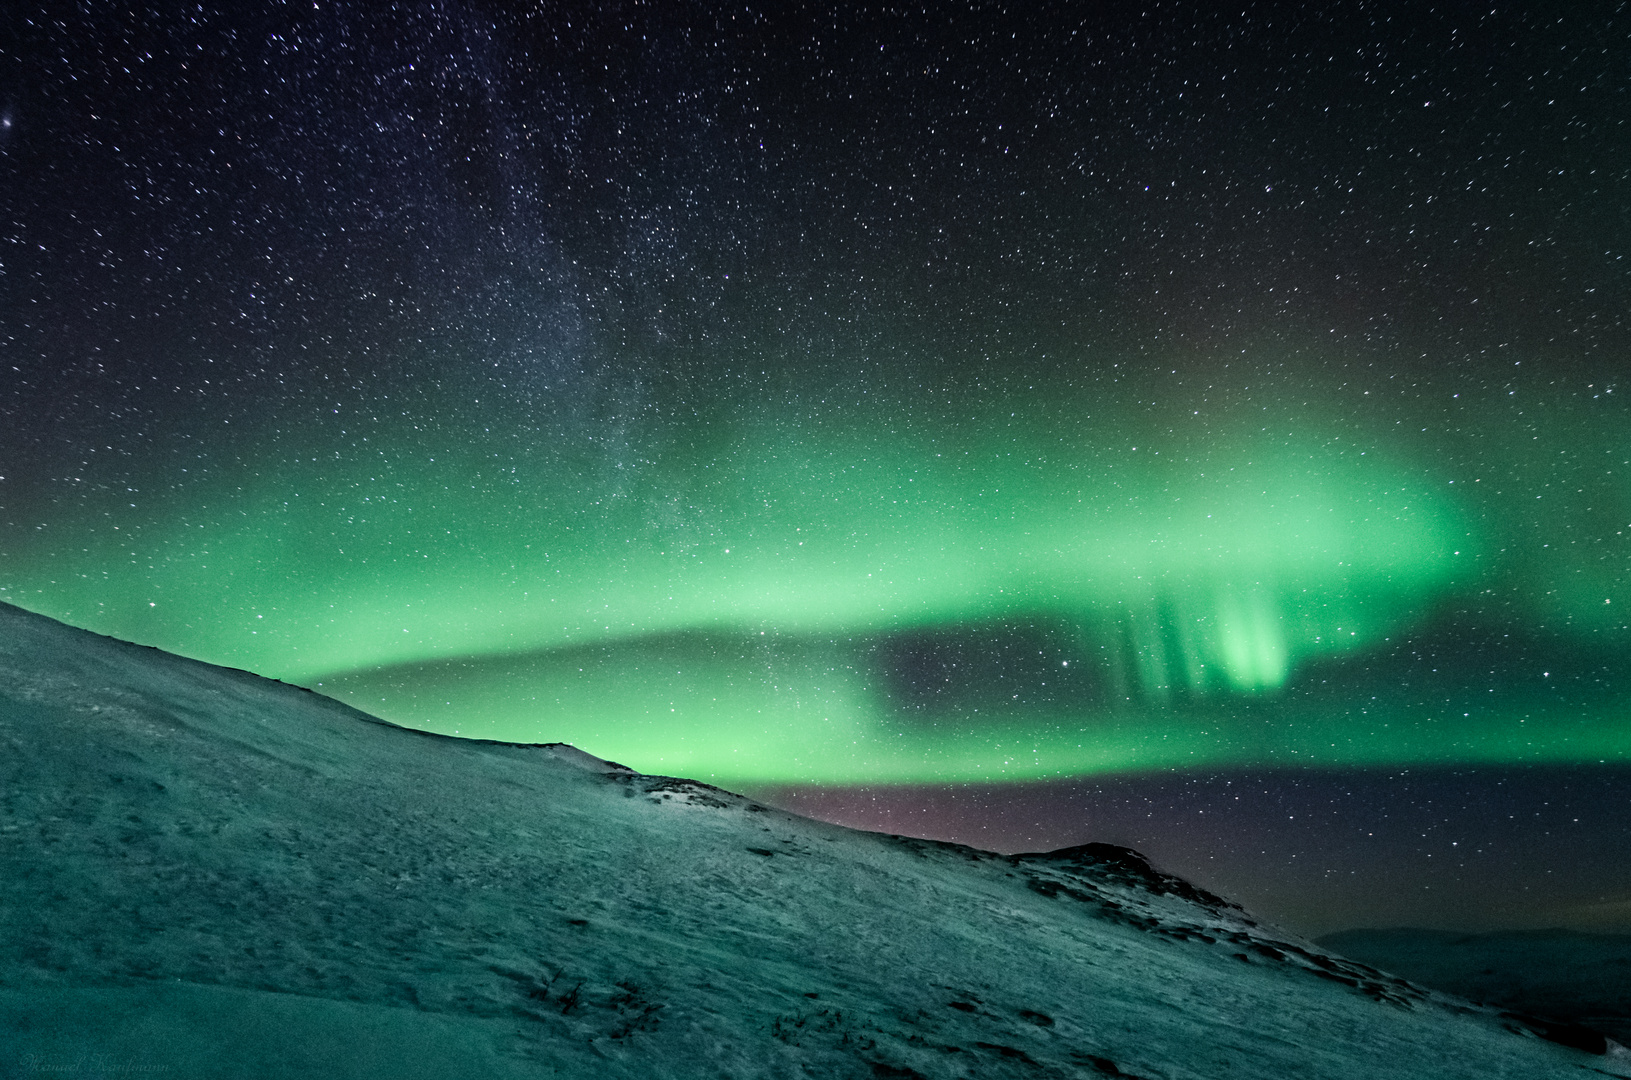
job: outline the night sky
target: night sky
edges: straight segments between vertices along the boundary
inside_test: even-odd
[[[702,778],[832,820],[1014,850],[1119,841],[1309,931],[1373,924],[1631,926],[1631,6],[1013,4],[719,6],[656,4],[198,4],[119,9],[8,5],[0,34],[0,599],[97,631],[316,688],[396,722],[474,737],[567,742],[642,770]]]

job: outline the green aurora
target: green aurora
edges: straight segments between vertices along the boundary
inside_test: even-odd
[[[1189,767],[1625,760],[1631,745],[1624,695],[1598,693],[1584,709],[1542,695],[1452,691],[1423,701],[1319,694],[1457,604],[1492,594],[1513,574],[1513,527],[1447,458],[1392,452],[1313,410],[1191,409],[1188,396],[1151,410],[1069,394],[921,407],[884,399],[824,420],[789,407],[715,408],[608,447],[518,438],[515,453],[495,456],[490,439],[438,438],[434,424],[401,417],[339,442],[313,427],[261,454],[279,463],[156,499],[134,524],[98,498],[13,542],[0,596],[81,626],[320,689],[384,718],[434,731],[523,742],[567,741],[648,771],[712,777],[725,783],[992,781]],[[1614,567],[1583,578],[1577,565],[1566,589],[1543,590],[1563,639],[1618,634]]]

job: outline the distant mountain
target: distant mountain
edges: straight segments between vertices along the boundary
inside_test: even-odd
[[[1609,1043],[1597,1054],[1535,1037],[1538,1026],[1430,992],[1257,924],[1238,908],[1155,869],[1134,852],[1101,844],[1013,857],[818,824],[690,780],[641,775],[563,745],[525,746],[444,738],[395,727],[307,691],[89,634],[0,604],[0,1074],[371,1077],[837,1077],[1446,1078],[1631,1076],[1631,1055]]]
[[[1631,935],[1594,934],[1562,929],[1469,934],[1417,929],[1358,929],[1319,938],[1325,947],[1431,987],[1495,1006],[1568,1021],[1600,1031],[1624,1043],[1631,1043]]]

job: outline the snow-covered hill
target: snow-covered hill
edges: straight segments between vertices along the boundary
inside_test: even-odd
[[[0,1074],[402,1077],[1141,1077],[1145,1078],[1574,1077],[1631,1074],[1624,1050],[1597,1055],[1542,1039],[1516,1019],[1422,990],[1256,924],[1243,912],[1108,845],[1012,857],[843,829],[786,814],[696,782],[634,773],[565,746],[521,746],[444,738],[391,726],[307,691],[96,636],[0,604]]]

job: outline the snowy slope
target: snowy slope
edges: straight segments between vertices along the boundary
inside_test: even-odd
[[[0,1074],[413,1077],[1049,1077],[1574,1077],[1631,1074],[1624,1050],[1595,1055],[1538,1038],[1520,1022],[1415,988],[1281,935],[1120,849],[1097,846],[1016,858],[826,826],[691,781],[634,774],[570,748],[466,742],[397,728],[306,691],[103,638],[0,606]]]

